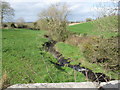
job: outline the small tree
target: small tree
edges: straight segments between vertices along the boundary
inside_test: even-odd
[[[4,1],[0,1],[0,7],[1,11],[0,9],[1,17],[1,23],[5,22],[3,21],[10,22],[13,20],[14,13],[14,10],[10,5],[9,3]]]
[[[92,19],[90,18],[86,18],[86,22],[92,21]]]
[[[21,17],[17,19],[17,23],[22,24],[24,24],[25,21],[24,18]]]
[[[40,12],[39,16],[40,18],[40,23],[41,21],[40,25],[41,29],[45,29],[49,31],[49,35],[55,40],[62,41],[66,40],[64,39],[67,38],[68,35],[66,34],[68,34],[67,29],[67,24],[68,26],[67,22],[67,18],[69,14],[68,6],[65,4],[57,3],[59,4],[54,4],[50,5],[47,9],[44,9],[44,10]]]
[[[21,18],[18,18],[16,22],[17,22],[18,28],[24,28],[25,21],[24,18],[20,17]]]

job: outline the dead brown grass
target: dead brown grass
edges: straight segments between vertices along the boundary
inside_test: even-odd
[[[86,36],[82,36],[72,35],[72,36],[68,38],[65,42],[65,43],[70,44],[75,46],[79,46],[92,40],[94,40],[92,39],[96,37]]]
[[[0,90],[2,90],[8,87],[9,85],[10,87],[8,76],[6,72],[4,72],[1,79],[0,80]]]

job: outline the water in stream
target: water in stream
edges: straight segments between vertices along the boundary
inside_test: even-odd
[[[87,68],[83,67],[80,66],[80,62],[78,65],[71,65],[70,62],[69,58],[67,59],[66,59],[61,55],[63,54],[61,54],[57,51],[54,49],[54,47],[57,42],[53,40],[49,39],[49,41],[44,43],[43,46],[46,51],[51,53],[57,60],[57,63],[55,63],[51,61],[51,63],[60,67],[66,66],[75,70],[84,74],[86,77],[87,78],[93,82],[100,82],[98,83],[102,82],[106,82],[111,80],[109,77],[102,73],[95,73],[91,70]]]

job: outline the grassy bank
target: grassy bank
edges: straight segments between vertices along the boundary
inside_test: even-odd
[[[78,34],[92,36],[90,35],[98,36],[102,35],[103,36],[106,38],[108,38],[112,36],[115,36],[119,33],[113,31],[118,29],[118,19],[117,18],[119,17],[115,16],[110,16],[108,17],[100,18],[100,19],[93,21],[79,24],[70,26],[68,28],[70,31],[75,33]]]
[[[81,50],[79,50],[81,49],[77,47],[72,45],[66,44],[61,42],[56,44],[56,48],[59,52],[63,54],[63,56],[67,58],[71,58],[71,64],[74,64],[72,65],[76,64],[81,63],[81,66],[83,66],[92,70],[95,72],[100,72],[105,74],[112,78],[118,79],[118,74],[111,71],[108,71],[106,70],[102,67],[97,64],[90,63],[89,61],[85,59]]]

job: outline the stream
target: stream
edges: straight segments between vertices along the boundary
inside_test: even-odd
[[[77,65],[71,65],[70,62],[70,58],[67,59],[64,57],[63,56],[60,52],[56,51],[54,47],[57,42],[51,39],[47,36],[44,37],[48,38],[49,41],[44,43],[43,46],[44,50],[51,53],[54,57],[55,58],[57,59],[57,63],[52,62],[51,60],[51,64],[52,63],[55,65],[62,67],[64,66],[67,67],[71,68],[77,71],[83,73],[81,74],[85,74],[83,75],[88,79],[93,82],[99,82],[97,83],[103,82],[107,82],[111,80],[114,80],[112,79],[111,79],[103,73],[95,73],[91,70],[87,68],[83,67],[81,67],[81,63],[80,63]]]

